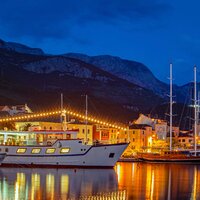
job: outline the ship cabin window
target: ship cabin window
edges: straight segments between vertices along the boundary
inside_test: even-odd
[[[60,153],[69,153],[70,149],[71,148],[61,148]]]
[[[31,152],[33,154],[39,154],[41,151],[41,149],[39,148],[33,148]]]
[[[25,153],[27,149],[25,148],[18,148],[16,152],[20,154],[21,154]]]
[[[48,154],[52,154],[55,153],[55,148],[49,148],[47,149],[46,150],[47,155]]]
[[[109,158],[113,158],[115,154],[116,153],[110,153],[109,156]]]

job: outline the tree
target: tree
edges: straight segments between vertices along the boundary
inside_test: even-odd
[[[27,125],[26,123],[23,129],[23,131],[28,131],[30,129],[28,128],[32,126],[32,124],[31,123],[27,123]]]
[[[13,122],[0,122],[0,130],[6,130],[4,129],[11,130],[16,130],[15,125],[15,123]]]

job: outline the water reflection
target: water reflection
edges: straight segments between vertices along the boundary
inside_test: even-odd
[[[194,165],[186,164],[188,165],[176,164],[158,164],[136,163],[118,163],[115,169],[118,175],[118,189],[121,190],[125,189],[127,192],[128,199],[200,199],[200,165]]]
[[[33,169],[27,168],[0,168],[0,200],[9,199],[22,200],[26,199],[37,200],[43,199],[52,200],[56,199],[67,200],[65,199],[73,200],[80,199],[84,200],[89,199],[101,200],[102,199],[110,200],[141,199],[200,199],[200,165],[151,164],[139,163],[117,163],[114,169],[41,169],[37,168]]]
[[[0,168],[0,199],[4,200],[11,199],[19,200],[24,199],[38,200],[43,199],[51,200],[56,199],[85,199],[95,197],[102,197],[107,195],[111,197],[114,193],[118,192],[117,175],[113,169],[73,169],[45,169],[5,168]]]

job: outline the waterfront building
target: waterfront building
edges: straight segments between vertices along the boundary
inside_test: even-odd
[[[155,124],[155,133],[157,137],[158,140],[166,140],[167,138],[167,133],[168,129],[167,122],[159,120],[158,123]]]
[[[152,127],[148,125],[140,124],[134,124],[129,127],[129,135],[130,143],[129,147],[134,151],[140,151],[142,149],[148,149],[152,147],[152,135],[153,137]]]
[[[15,122],[15,126],[17,131],[58,131],[56,132],[62,131],[62,125],[61,123],[51,122],[34,121],[32,122]],[[91,124],[87,124],[87,128],[85,124],[85,123],[80,122],[76,121],[72,121],[68,123],[67,124],[67,130],[78,130],[77,138],[81,139],[85,139],[83,140],[86,141],[86,128],[87,130],[87,137],[88,143],[92,143],[93,139],[93,127],[95,127]]]
[[[78,130],[77,138],[82,139],[85,141],[87,140],[87,141],[90,145],[93,142],[94,138],[93,136],[95,129],[94,125],[90,123],[89,122],[86,127],[86,124],[84,122],[76,121],[71,121],[67,123],[67,130]]]
[[[94,127],[94,140],[103,141],[101,142],[108,143],[112,143],[127,142],[128,140],[127,130],[119,130],[118,128],[110,127],[104,125],[100,125],[96,124]]]
[[[193,147],[194,142],[194,138],[193,133],[192,133],[189,131],[181,131],[178,138],[178,145],[179,147],[188,148]]]

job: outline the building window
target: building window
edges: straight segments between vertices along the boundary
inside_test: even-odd
[[[135,131],[133,131],[133,134],[135,134]]]
[[[52,154],[55,153],[55,148],[49,148],[47,149],[46,150],[47,155],[48,154]]]
[[[185,139],[182,139],[182,142],[185,142]]]
[[[18,153],[22,154],[25,153],[27,149],[25,148],[18,148],[17,150],[17,154]]]
[[[189,139],[189,143],[192,143],[192,139]]]
[[[32,149],[32,152],[30,153],[34,154],[38,154],[42,151],[41,150],[40,148],[36,148]]]
[[[131,139],[134,141],[132,142],[135,142],[135,138]]]
[[[89,135],[90,131],[88,128],[88,133]]]
[[[69,153],[70,149],[71,148],[61,148],[60,153]]]
[[[86,130],[82,129],[82,133],[86,132],[84,131]]]

